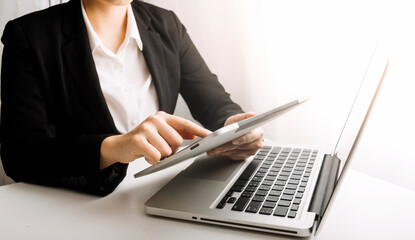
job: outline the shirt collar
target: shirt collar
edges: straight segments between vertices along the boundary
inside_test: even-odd
[[[127,24],[126,37],[132,38],[135,39],[136,42],[138,46],[141,51],[143,50],[143,43],[142,43],[138,28],[136,20],[134,14],[132,10],[131,4],[129,4],[128,7],[127,20]]]
[[[131,4],[128,5],[127,14],[127,26],[126,33],[124,41],[128,40],[129,38],[133,38],[137,44],[137,45],[141,51],[143,50],[143,46],[135,18],[132,9]],[[92,52],[93,52],[100,46],[104,47],[102,42],[98,35],[94,30],[90,22],[85,10],[82,0],[81,1],[81,5],[83,18],[85,23],[88,36],[90,45]]]

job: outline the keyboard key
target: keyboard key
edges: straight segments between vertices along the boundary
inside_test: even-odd
[[[275,160],[271,157],[267,157],[265,161],[263,162],[270,165],[273,165],[274,161]]]
[[[280,200],[278,203],[278,207],[279,206],[289,207],[291,204],[291,202],[289,201]]]
[[[263,177],[253,177],[251,181],[252,183],[252,181],[255,182],[261,182],[263,179]]]
[[[282,172],[281,171],[280,176],[290,176],[291,173],[289,172]]]
[[[289,208],[285,207],[278,206],[275,211],[273,215],[276,216],[278,216],[285,217],[287,213],[288,209]]]
[[[290,180],[289,179],[288,184],[294,185],[298,185],[299,184],[299,180]]]
[[[301,175],[293,175],[293,177],[292,175],[290,179],[295,180],[300,180],[301,179]]]
[[[258,212],[260,207],[261,207],[261,202],[259,202],[251,201],[251,202],[246,209],[245,212],[257,213]]]
[[[276,202],[266,201],[265,201],[263,205],[263,207],[272,208],[274,208],[276,206]]]
[[[220,202],[216,207],[216,208],[221,209],[223,209],[226,204],[226,202]]]
[[[266,156],[268,153],[268,151],[260,151],[255,155],[258,156]]]
[[[297,185],[289,184],[288,183],[286,188],[292,190],[296,190],[297,189]]]
[[[247,186],[245,189],[245,191],[253,192],[256,191],[257,187],[251,186]]]
[[[244,197],[240,197],[236,202],[232,208],[232,210],[237,211],[243,211],[245,208],[247,204],[250,199],[251,198]]]
[[[268,176],[271,176],[276,177],[278,175],[278,171],[273,171],[271,170],[268,174]]]
[[[284,172],[291,172],[293,168],[285,167],[281,170]]]
[[[268,193],[268,191],[258,190],[256,193],[256,195],[261,196],[266,196]]]
[[[268,199],[267,197],[266,201],[273,202],[277,202],[278,201],[278,197],[274,196],[268,196]]]
[[[282,168],[272,167],[270,170],[270,172],[279,173],[281,169]],[[275,176],[278,175],[277,173]]]
[[[262,207],[259,213],[262,214],[267,215],[271,215],[273,211],[273,208]]]
[[[289,218],[295,218],[295,217],[297,213],[297,211],[290,211],[288,215]]]
[[[242,191],[244,187],[242,186],[234,186],[229,190],[236,192],[241,192]]]
[[[248,197],[249,198],[253,196],[254,192],[246,191],[245,191],[240,195],[243,197]]]
[[[290,209],[294,211],[297,211],[299,209],[299,205],[295,204],[293,204]]]
[[[294,162],[294,163],[297,161],[291,161],[287,162],[288,163],[284,166],[287,168],[291,168],[291,170],[294,166],[294,164],[289,164],[289,162]]]
[[[264,180],[262,184],[265,185],[272,186],[274,182],[272,181]]]
[[[234,192],[232,191],[228,191],[226,195],[224,196],[227,198],[232,196]]]
[[[248,186],[254,187],[258,187],[260,184],[260,182],[255,182],[251,181]]]
[[[282,191],[284,188],[284,186],[274,185],[272,188],[272,190],[278,191]]]
[[[249,180],[252,175],[255,171],[258,166],[260,165],[261,161],[259,160],[253,160],[247,167],[244,171],[239,178],[240,179],[245,180]]]
[[[281,186],[285,186],[286,184],[286,182],[284,181],[278,181],[278,179],[275,183],[275,185]]]
[[[267,169],[267,170],[271,168],[271,165],[261,165],[260,169]]]
[[[266,179],[263,181],[269,181],[274,182],[275,178],[276,177],[268,176],[264,178]]]
[[[265,197],[263,196],[255,195],[252,200],[252,201],[263,202],[265,199]]]
[[[286,195],[294,195],[295,194],[295,190],[286,189],[283,194]]]
[[[304,193],[305,189],[304,187],[299,187],[297,191],[297,192],[302,193]]]
[[[271,190],[269,193],[270,196],[275,196],[279,197],[281,195],[281,191]]]
[[[295,148],[291,151],[294,153],[300,153],[301,151],[301,149],[299,148]]]
[[[259,168],[257,172],[260,173],[267,173],[268,172],[268,168],[264,167],[260,167],[262,168]]]
[[[301,199],[299,198],[295,198],[293,202],[293,204],[300,204],[301,203]]]
[[[282,153],[287,153],[291,152],[291,148],[287,147],[286,147],[282,149]]]
[[[253,160],[254,161],[261,161],[265,159],[265,155],[259,155],[257,154]]]
[[[301,171],[293,171],[292,175],[294,176],[295,175],[299,175],[299,176],[303,175],[303,172]]]
[[[267,185],[261,185],[259,188],[259,190],[268,191],[271,189],[271,186]]]
[[[288,177],[286,176],[280,176],[280,178],[279,176],[277,180],[280,181],[287,181],[288,179]]]
[[[285,160],[284,158],[279,158],[281,157],[277,158],[277,160],[276,160],[274,165],[277,164],[281,164],[281,168],[283,164],[284,164]]]
[[[285,200],[290,201],[293,199],[293,195],[287,195],[285,194],[281,196],[281,200]]]
[[[244,186],[242,187],[246,186],[246,185],[248,181],[247,180],[243,180],[239,179],[234,183],[234,186]]]
[[[295,197],[296,198],[302,198],[303,197],[303,193],[297,193]]]
[[[281,150],[283,148],[279,147],[274,147],[271,151],[271,153],[278,154]]]
[[[232,197],[228,199],[227,202],[228,203],[235,203],[236,199],[236,197]]]
[[[255,174],[255,178],[256,177],[262,178],[265,177],[266,173],[263,173],[259,172]]]

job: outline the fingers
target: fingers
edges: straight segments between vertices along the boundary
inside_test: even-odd
[[[151,164],[152,165],[157,164],[161,158],[162,157],[160,151],[149,142],[144,136],[136,135],[135,135],[133,139],[133,144],[132,142],[133,148],[135,148],[136,149],[135,156],[132,158],[135,159],[143,156],[147,162]]]
[[[167,124],[168,124],[172,127],[179,133],[183,134],[182,137],[188,137],[185,139],[192,139],[196,137],[194,136],[202,137],[202,138],[207,136],[212,132],[188,120],[173,115],[167,114],[163,112],[158,113],[164,117],[165,117]]]
[[[233,123],[240,121],[245,119],[256,115],[256,114],[252,112],[247,112],[249,113],[243,113],[234,115],[230,117],[226,120],[224,125],[226,126]]]
[[[263,135],[263,130],[260,128],[256,128],[250,132],[232,141],[232,144],[237,145],[242,145],[253,142],[259,139],[262,141]]]
[[[248,133],[228,143],[214,149],[208,152],[208,156],[223,156],[235,160],[242,160],[256,153],[258,149],[263,148],[263,140],[262,142],[263,134],[263,130],[260,128],[256,128]],[[228,125],[242,120],[250,117],[255,116],[255,113],[248,113],[238,114],[230,117],[226,120],[225,125]]]
[[[131,135],[138,139],[134,143],[132,147],[136,153],[137,158],[143,155],[148,163],[152,164],[156,164],[162,159],[169,156],[177,151],[183,142],[183,139],[193,139],[197,136],[204,137],[210,134],[210,131],[188,120],[162,112],[159,112],[149,117],[135,129],[131,133]]]

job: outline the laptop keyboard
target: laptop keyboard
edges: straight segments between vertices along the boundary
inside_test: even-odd
[[[236,211],[254,213],[266,215],[270,215],[282,217],[295,218],[304,194],[317,154],[317,150],[294,148],[286,148],[266,146],[257,152],[254,158],[228,192],[215,208],[222,209],[228,204],[231,204],[231,210]]]

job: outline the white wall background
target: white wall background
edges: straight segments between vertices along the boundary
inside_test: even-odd
[[[412,173],[415,168],[415,155],[412,150],[414,131],[415,114],[413,109],[415,84],[415,46],[415,16],[411,1],[353,0],[346,1],[302,0],[293,1],[271,0],[147,0],[151,3],[174,11],[187,28],[190,35],[209,66],[232,96],[246,111],[260,112],[298,97],[308,96],[312,99],[305,105],[280,119],[263,127],[267,138],[277,141],[291,143],[321,144],[325,146],[332,146],[339,133],[355,90],[362,76],[375,42],[380,39],[390,47],[391,63],[388,73],[357,153],[353,166],[359,170],[415,190],[415,178]],[[0,31],[7,19],[15,17],[33,9],[45,7],[48,1],[34,0],[0,0]],[[179,107],[177,112],[182,115],[189,116],[185,108]]]
[[[148,0],[150,3],[173,10],[186,26],[191,37],[213,72],[217,74],[221,82],[231,94],[234,100],[242,105],[245,110],[260,112],[299,96],[310,96],[311,100],[304,106],[265,126],[266,136],[272,140],[291,143],[323,144],[325,146],[332,146],[337,138],[358,83],[361,79],[374,43],[379,39],[388,46],[391,54],[391,61],[389,70],[353,162],[353,167],[369,174],[415,190],[415,154],[413,150],[415,130],[414,94],[415,86],[415,17],[412,1],[390,1],[368,0],[333,1],[316,0],[312,1],[240,0],[199,0],[195,1],[177,0]]]

